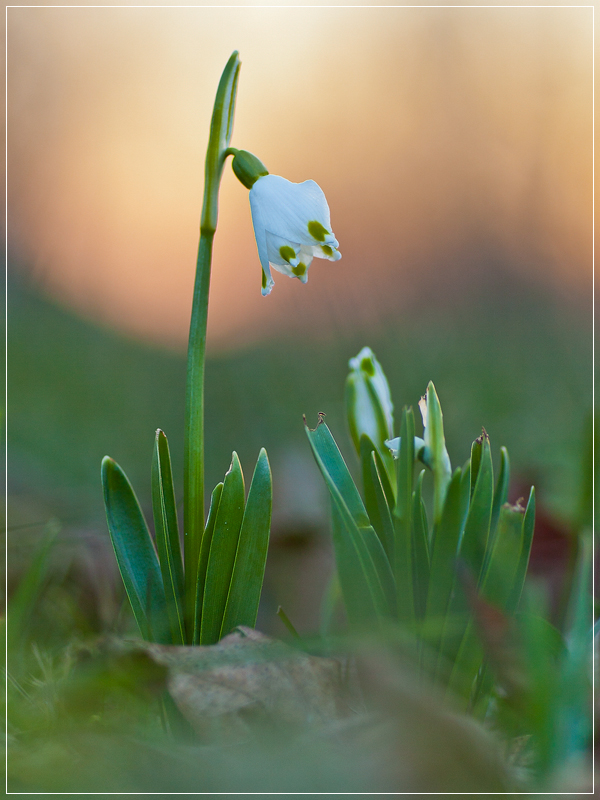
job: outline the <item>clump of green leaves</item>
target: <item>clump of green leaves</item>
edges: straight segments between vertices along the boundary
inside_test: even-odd
[[[485,431],[472,443],[470,459],[461,467],[453,469],[445,444],[442,411],[434,385],[430,383],[420,405],[424,426],[423,437],[416,437],[413,408],[402,409],[399,437],[394,439],[393,405],[384,372],[369,348],[365,348],[350,363],[346,400],[349,428],[360,461],[363,495],[359,491],[322,416],[314,430],[306,429],[313,453],[331,494],[332,504],[332,528],[338,578],[350,626],[358,630],[388,627],[397,622],[412,635],[421,669],[447,688],[465,708],[475,708],[489,693],[483,648],[477,629],[469,587],[502,613],[513,616],[521,596],[531,548],[535,508],[533,487],[526,505],[507,503],[510,465],[506,448],[501,448],[499,473],[495,483],[489,437]],[[427,472],[432,477],[429,496],[425,493]]]
[[[206,161],[204,196],[188,351],[186,406],[184,479],[184,545],[182,554],[170,455],[166,436],[160,429],[156,432],[152,471],[152,491],[155,537],[154,541],[132,487],[121,467],[108,456],[102,461],[102,480],[109,532],[130,604],[143,637],[151,641],[179,644],[212,644],[238,625],[255,625],[263,579],[270,529],[272,501],[271,473],[265,449],[260,451],[247,499],[241,465],[235,451],[225,479],[214,488],[207,520],[204,516],[204,376],[207,318],[213,242],[217,224],[218,194],[225,160],[230,150],[240,59],[235,51],[226,65],[219,84],[214,105]]]

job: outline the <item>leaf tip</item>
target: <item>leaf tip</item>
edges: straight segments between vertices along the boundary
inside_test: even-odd
[[[318,416],[317,424],[314,429],[309,428],[306,420],[306,416],[303,415],[304,424],[307,429],[312,432],[316,431],[319,426],[324,423],[325,416],[326,416],[325,412],[317,412]]]

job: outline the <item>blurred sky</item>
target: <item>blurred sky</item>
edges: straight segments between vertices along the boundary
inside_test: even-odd
[[[232,145],[255,152],[272,172],[298,182],[313,177],[326,193],[343,259],[335,264],[314,260],[306,287],[279,274],[271,297],[260,297],[261,273],[252,231],[247,192],[227,168],[223,182],[213,273],[209,336],[212,348],[226,348],[282,334],[303,336],[403,311],[417,294],[481,279],[488,263],[503,263],[508,271],[568,294],[585,296],[591,289],[592,225],[592,9],[579,7],[497,8],[350,8],[14,7],[7,10],[9,252],[27,265],[46,292],[96,319],[169,346],[185,347],[194,274],[205,155],[212,104],[220,73],[232,50],[239,49],[242,64]]]

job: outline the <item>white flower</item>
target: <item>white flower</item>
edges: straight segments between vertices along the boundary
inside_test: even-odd
[[[254,230],[260,259],[263,271],[262,294],[267,296],[271,291],[273,284],[270,268],[306,283],[308,270],[314,256],[336,262],[342,257],[337,249],[338,243],[331,230],[330,211],[323,192],[315,181],[310,180],[297,184],[275,175],[268,174],[258,178],[250,190],[250,201]]]

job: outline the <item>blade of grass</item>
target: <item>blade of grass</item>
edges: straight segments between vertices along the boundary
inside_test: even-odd
[[[288,631],[296,640],[300,640],[300,636],[287,615],[284,610],[281,604],[278,608],[276,613]]]
[[[46,525],[36,546],[32,560],[20,581],[7,606],[7,646],[9,656],[13,656],[23,644],[28,625],[31,619],[44,584],[48,568],[50,552],[61,526],[57,520],[51,519]]]

